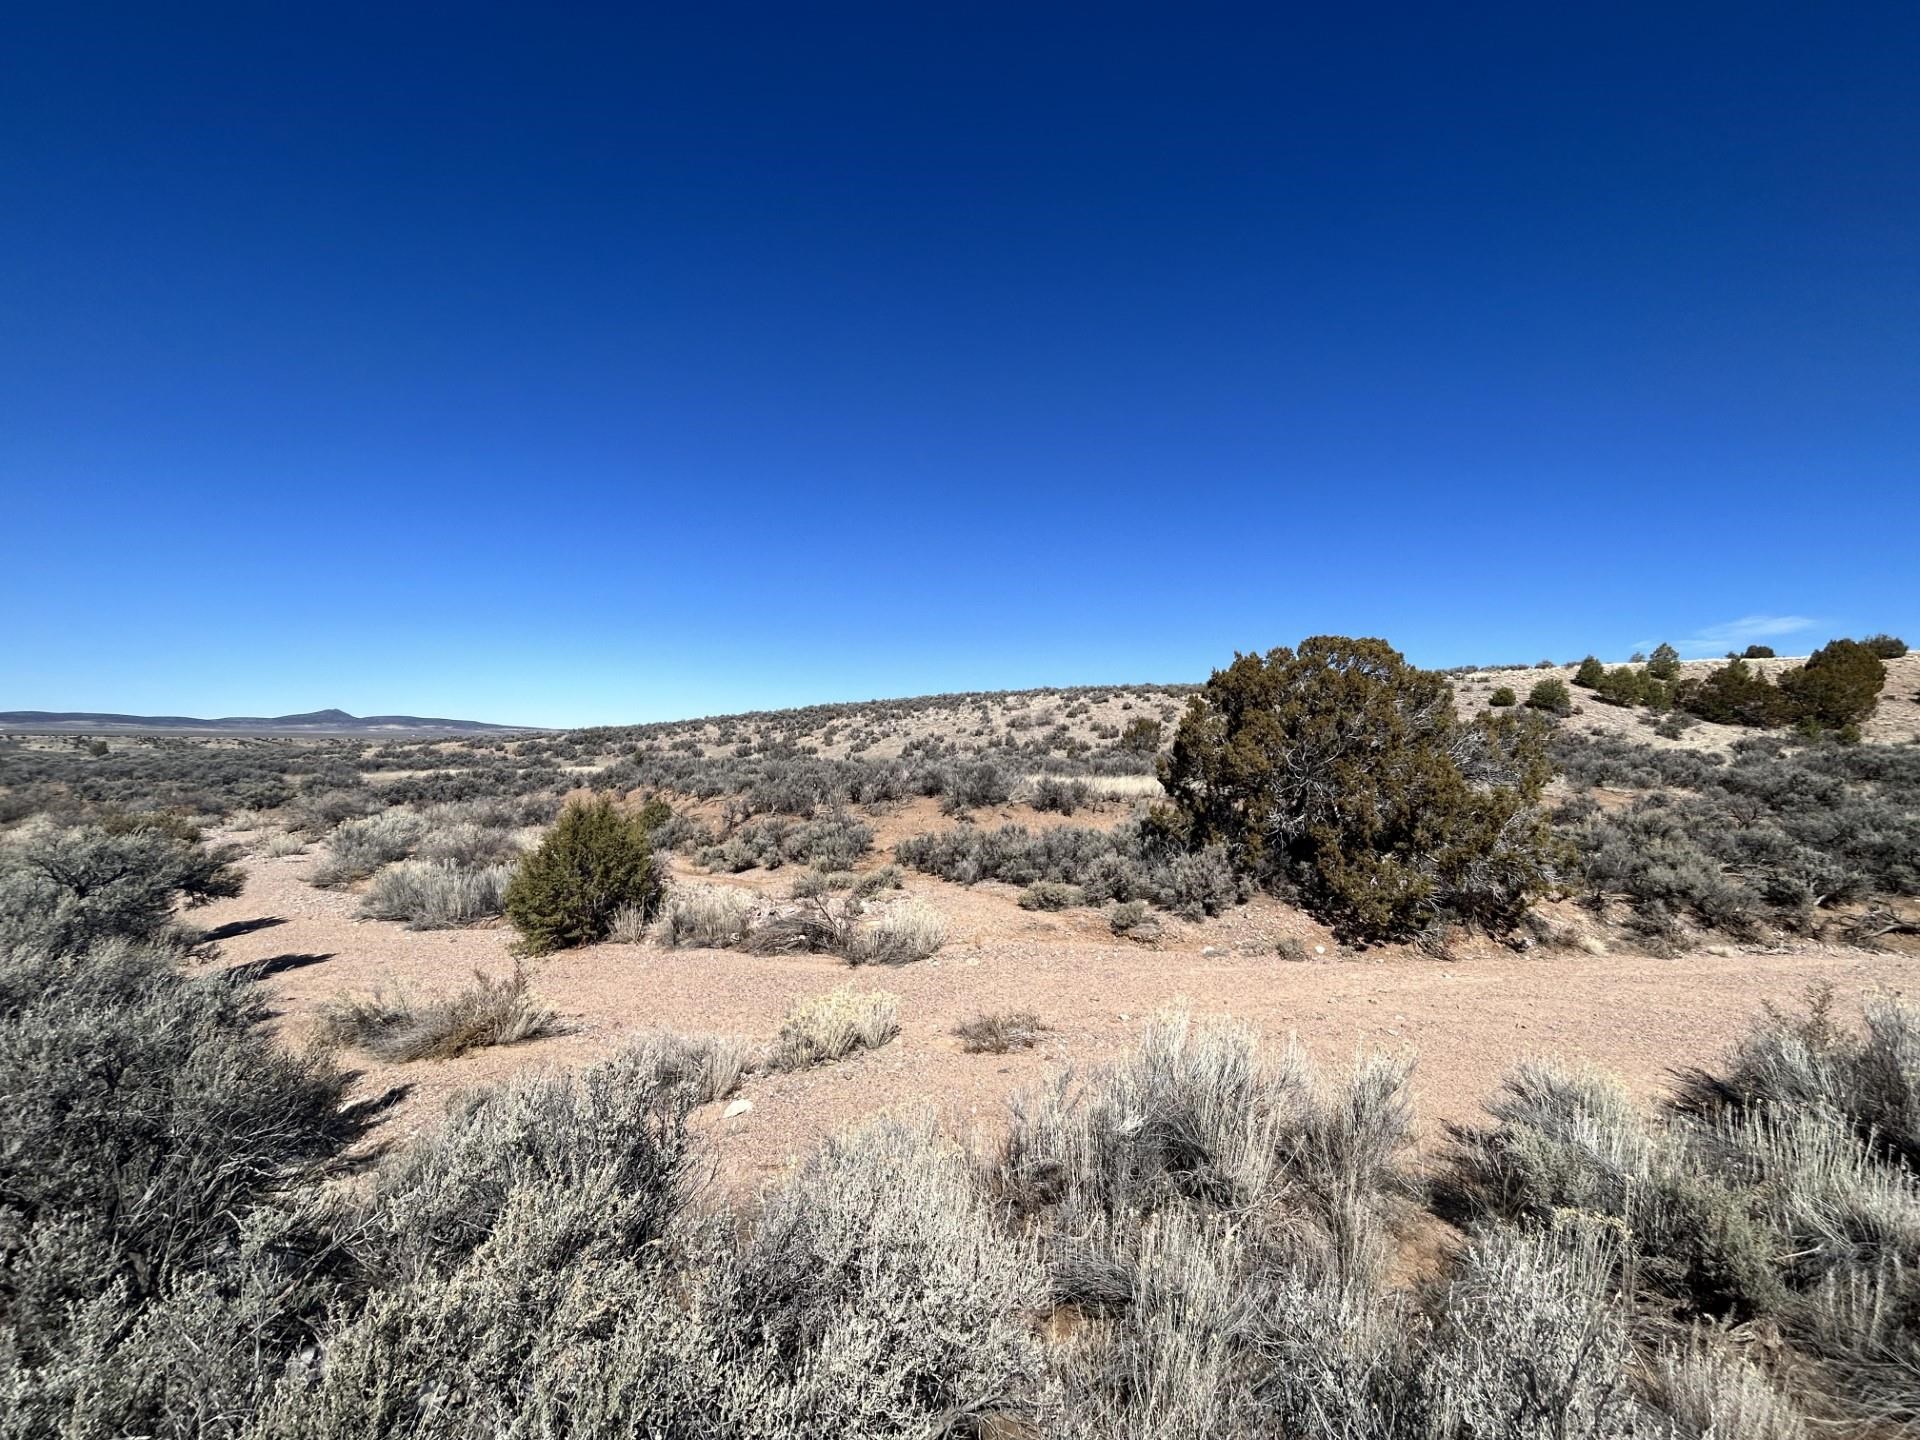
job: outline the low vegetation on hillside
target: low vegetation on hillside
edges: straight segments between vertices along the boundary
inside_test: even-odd
[[[1507,934],[1541,895],[1572,895],[1658,952],[1707,929],[1744,941],[1783,931],[1870,940],[1913,925],[1913,745],[1860,744],[1863,724],[1914,699],[1889,690],[1888,667],[1910,666],[1903,641],[1883,635],[1828,643],[1801,665],[1741,656],[1713,666],[1683,662],[1669,645],[1619,666],[1596,660],[1500,687],[1414,669],[1382,642],[1325,637],[1235,661],[1203,685],[935,697],[606,730],[397,743],[135,737],[0,741],[0,826],[29,817],[96,828],[231,825],[267,856],[307,856],[310,881],[347,894],[364,915],[424,929],[513,922],[534,954],[614,937],[690,944],[698,901],[670,908],[667,855],[717,875],[793,868],[801,877],[785,905],[755,902],[759,946],[851,951],[873,891],[876,825],[910,801],[936,797],[949,820],[892,844],[899,866],[961,884],[1004,882],[1031,908],[1135,908],[1203,921],[1263,891],[1308,908],[1353,942],[1436,936],[1464,927]],[[1639,712],[1646,730],[1595,727],[1595,704]],[[1699,727],[1749,731],[1747,740],[1695,745]],[[740,925],[717,924],[713,945],[748,945]],[[1146,939],[1159,924],[1129,921],[1115,931]]]

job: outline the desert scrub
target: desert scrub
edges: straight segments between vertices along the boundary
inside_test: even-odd
[[[491,865],[473,869],[453,860],[414,859],[395,862],[376,873],[362,902],[362,913],[371,918],[405,922],[408,928],[418,930],[443,929],[474,925],[502,915],[505,893],[514,871],[510,865]]]
[[[903,840],[895,846],[896,859],[903,864],[965,886],[992,879],[1024,887],[1042,881],[1080,887],[1089,905],[1140,898],[1191,918],[1217,914],[1243,898],[1243,890],[1223,847],[1208,846],[1188,851],[1150,835],[1139,823],[1129,822],[1109,831],[1067,825],[1037,832],[1013,823],[989,830],[967,824]]]
[[[239,853],[232,847],[211,848],[150,827],[116,831],[96,825],[63,828],[39,819],[0,839],[0,946],[57,953],[79,949],[96,940],[121,939],[155,940],[174,930],[176,907],[188,909],[240,894],[244,879],[233,863]]]
[[[908,899],[882,908],[853,929],[844,948],[844,955],[850,964],[898,965],[929,958],[941,948],[947,937],[945,921],[937,912],[918,900]]]
[[[520,932],[524,949],[533,954],[593,943],[608,937],[615,915],[625,907],[636,907],[648,918],[657,912],[667,890],[666,871],[653,855],[645,826],[603,797],[569,803],[537,848],[522,858],[504,897],[506,915]]]
[[[855,899],[867,899],[884,891],[903,888],[903,875],[898,865],[888,864],[869,871],[825,871],[811,869],[795,879],[790,889],[790,898],[798,900],[815,898],[837,892],[849,892]]]
[[[777,868],[786,863],[807,863],[826,870],[847,870],[870,850],[874,833],[870,826],[842,812],[804,822],[778,817],[753,821],[717,844],[699,851],[697,861],[710,870],[738,872],[754,868]]]
[[[1598,910],[1624,901],[1634,926],[1648,936],[1678,942],[1689,924],[1753,935],[1764,925],[1815,933],[1826,927],[1825,913],[1880,895],[1920,895],[1920,750],[1910,746],[1851,746],[1825,741],[1788,751],[1778,740],[1754,735],[1736,742],[1730,759],[1632,744],[1621,739],[1562,735],[1555,742],[1555,757],[1572,786],[1665,791],[1637,798],[1628,809],[1601,808],[1582,796],[1562,807],[1555,819],[1578,853],[1569,877],[1575,890]]]
[[[732,1096],[758,1061],[752,1046],[740,1038],[721,1036],[689,1036],[660,1029],[643,1033],[627,1045],[625,1054],[629,1062],[662,1089],[685,1095],[692,1106],[706,1104]]]
[[[399,994],[341,998],[322,1008],[315,1036],[323,1044],[356,1048],[390,1063],[453,1058],[479,1048],[511,1044],[553,1033],[557,1027],[556,1013],[531,996],[527,975],[517,966],[508,978],[494,979],[476,970],[472,984],[459,992],[420,1002]]]
[[[1019,897],[1020,908],[1039,911],[1056,911],[1085,905],[1087,896],[1079,887],[1055,881],[1036,881],[1025,889]]]
[[[718,886],[680,886],[666,899],[656,932],[661,943],[671,947],[734,948],[744,945],[751,929],[756,910],[755,898],[745,892]]]
[[[885,991],[860,991],[845,986],[826,995],[797,1003],[782,1023],[769,1057],[770,1068],[786,1071],[832,1062],[864,1049],[879,1049],[898,1034],[897,997]]]
[[[325,856],[309,875],[312,884],[328,888],[346,885],[366,878],[382,867],[410,855],[429,833],[425,819],[409,810],[393,809],[372,816],[344,821],[327,836]]]
[[[957,1026],[953,1032],[967,1053],[1003,1054],[1018,1049],[1032,1048],[1047,1028],[1032,1011],[1005,1011],[981,1014]]]

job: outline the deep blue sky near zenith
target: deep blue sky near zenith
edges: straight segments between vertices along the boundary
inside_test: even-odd
[[[1790,654],[1838,633],[1920,629],[1920,15],[1912,3],[1556,6],[548,5],[103,5],[13,7],[0,73],[0,707],[260,714],[327,706],[544,723],[616,722],[872,695],[1203,675],[1234,652],[1325,632],[1383,634],[1423,664],[1619,655],[1664,636],[1705,654],[1757,637]]]

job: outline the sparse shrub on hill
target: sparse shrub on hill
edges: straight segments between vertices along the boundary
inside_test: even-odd
[[[1006,804],[1012,797],[1019,778],[999,762],[989,760],[953,767],[941,773],[943,809],[950,813],[963,813],[972,809]]]
[[[1678,652],[1672,645],[1662,642],[1653,649],[1646,663],[1647,672],[1653,679],[1670,684],[1678,680],[1681,674],[1680,659]]]
[[[1143,754],[1151,754],[1158,750],[1162,742],[1164,731],[1163,723],[1151,717],[1137,716],[1129,721],[1120,733],[1119,742],[1121,748]]]
[[[668,888],[665,870],[652,853],[647,831],[637,818],[625,815],[604,797],[569,804],[537,847],[522,859],[505,895],[506,916],[520,932],[527,952],[536,954],[595,942],[608,936],[616,911],[634,906],[649,918],[656,912]]]
[[[1638,926],[1652,936],[1677,941],[1686,922],[1751,934],[1763,923],[1801,931],[1821,929],[1824,912],[1877,895],[1920,895],[1920,748],[1820,744],[1787,753],[1775,738],[1756,736],[1738,741],[1730,761],[1692,751],[1658,750],[1614,738],[1563,735],[1556,740],[1555,757],[1573,785],[1652,790],[1625,809],[1602,810],[1580,800],[1562,809],[1559,822],[1579,852],[1578,885],[1596,904],[1615,897],[1632,905]]]
[[[1774,684],[1736,657],[1703,678],[1681,681],[1676,698],[1680,707],[1701,718],[1715,723],[1765,727],[1787,723],[1791,717],[1789,703]]]
[[[1594,655],[1589,655],[1580,662],[1572,683],[1577,686],[1590,689],[1598,687],[1606,677],[1607,672],[1605,666]]]
[[[1776,657],[1776,652],[1772,647],[1758,643],[1747,645],[1738,658],[1751,659],[1770,659]],[[1730,651],[1729,658],[1735,658]]]
[[[1847,731],[1871,715],[1886,676],[1882,659],[1862,643],[1844,639],[1830,642],[1812,655],[1805,665],[1782,671],[1777,686],[1747,666],[1743,658],[1733,658],[1701,680],[1685,681],[1678,687],[1677,704],[1701,718],[1719,723],[1763,727],[1797,724],[1810,731]]]
[[[1572,697],[1565,682],[1556,677],[1536,682],[1530,691],[1526,703],[1527,707],[1559,717],[1568,716],[1572,711]]]
[[[1488,705],[1497,708],[1514,707],[1518,702],[1518,697],[1512,687],[1506,686],[1501,686],[1492,691],[1488,699]]]
[[[1352,935],[1375,938],[1410,935],[1447,916],[1506,929],[1550,879],[1554,852],[1537,799],[1549,773],[1540,729],[1507,716],[1460,722],[1445,677],[1415,669],[1382,641],[1318,637],[1293,650],[1238,657],[1191,701],[1160,774],[1190,842],[1222,845],[1235,868],[1268,885],[1295,886],[1308,904]]]
[[[1902,639],[1885,633],[1879,633],[1865,638],[1859,643],[1877,657],[1883,660],[1903,658],[1908,652],[1908,647]]]
[[[1805,665],[1782,673],[1779,686],[1791,720],[1817,730],[1842,730],[1866,720],[1874,710],[1886,675],[1884,662],[1870,648],[1858,642],[1842,639],[1829,642],[1811,655]]]

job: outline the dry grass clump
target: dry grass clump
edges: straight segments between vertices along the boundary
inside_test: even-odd
[[[736,948],[746,943],[756,908],[754,897],[744,891],[718,886],[683,886],[670,891],[654,933],[662,944],[676,948]]]
[[[287,831],[278,831],[267,836],[264,842],[264,853],[270,858],[284,858],[301,855],[307,853],[307,843],[303,837]]]
[[[847,986],[793,1006],[779,1031],[767,1062],[775,1070],[794,1070],[838,1060],[860,1050],[881,1048],[898,1034],[897,997],[885,991],[862,991]]]
[[[930,957],[942,947],[947,937],[945,921],[938,913],[920,901],[911,899],[882,909],[876,917],[854,929],[848,939],[843,952],[850,965],[872,964],[889,965],[910,963]]]
[[[454,928],[473,925],[499,917],[503,913],[505,892],[514,872],[512,866],[503,864],[471,869],[451,859],[409,859],[390,864],[375,874],[362,902],[362,913],[371,918],[404,922],[409,929],[422,930]]]
[[[957,1026],[953,1033],[960,1039],[965,1052],[1003,1054],[1013,1050],[1031,1048],[1048,1027],[1031,1011],[1006,1011],[982,1014]]]
[[[322,1009],[316,1036],[324,1044],[355,1047],[390,1063],[452,1058],[479,1048],[516,1043],[556,1032],[557,1014],[533,998],[524,969],[517,966],[509,977],[497,980],[476,970],[473,984],[460,991],[426,1002],[416,1002],[402,995],[376,994],[338,999]]]
[[[659,1085],[685,1095],[694,1106],[730,1097],[737,1091],[757,1059],[750,1043],[731,1036],[690,1036],[663,1030],[643,1032],[628,1044],[625,1053],[635,1068]]]
[[[824,893],[799,900],[752,923],[744,936],[744,948],[759,954],[821,953],[839,955],[853,965],[909,963],[930,957],[940,949],[947,937],[944,918],[917,898],[900,901],[871,913],[856,895],[837,902]]]
[[[645,943],[654,922],[643,905],[625,904],[616,909],[611,919],[607,938],[614,943],[635,945]]]

